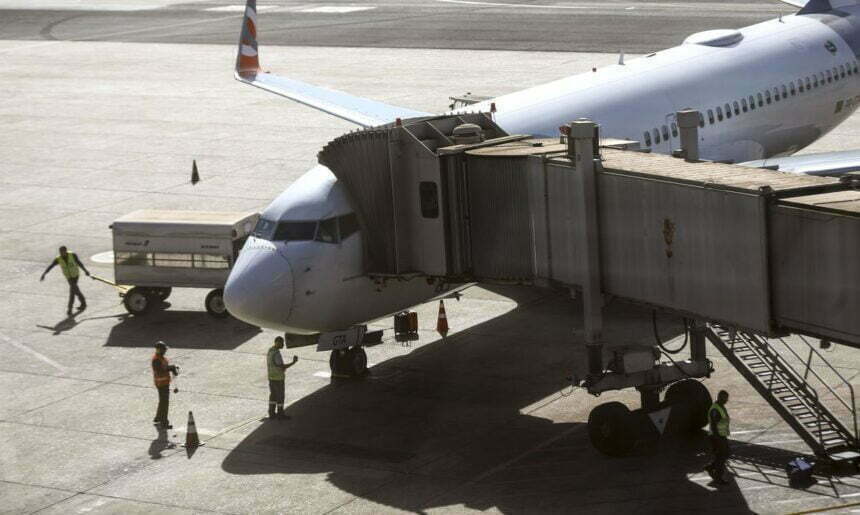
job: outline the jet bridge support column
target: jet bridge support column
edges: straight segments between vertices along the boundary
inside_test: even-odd
[[[597,140],[597,125],[589,120],[578,120],[570,124],[568,156],[571,160],[580,179],[580,218],[583,222],[584,229],[581,236],[581,260],[584,319],[584,336],[588,359],[588,376],[593,379],[600,377],[603,372],[602,310],[603,302],[601,285],[596,175],[595,168],[595,144]]]
[[[699,162],[698,128],[700,120],[700,114],[697,110],[686,109],[676,113],[676,117],[680,130],[680,136],[681,152],[684,159],[688,162]]]

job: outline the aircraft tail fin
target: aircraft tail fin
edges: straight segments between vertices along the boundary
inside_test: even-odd
[[[432,114],[391,105],[316,86],[292,79],[261,71],[259,60],[257,37],[258,30],[256,0],[247,0],[238,47],[235,69],[235,78],[241,82],[266,90],[300,103],[365,127],[376,126],[391,122],[398,118],[410,118],[428,116]]]

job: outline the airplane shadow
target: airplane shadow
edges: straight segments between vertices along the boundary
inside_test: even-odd
[[[171,348],[232,350],[259,334],[261,329],[231,317],[216,319],[204,312],[159,309],[142,316],[134,316],[127,314],[116,316],[119,322],[111,328],[106,341],[106,346],[123,347],[151,347],[155,341],[164,340]]]
[[[704,438],[662,440],[628,458],[612,459],[599,454],[589,443],[584,415],[570,416],[569,411],[601,402],[581,391],[569,400],[559,396],[571,388],[565,377],[585,371],[585,353],[581,337],[581,304],[558,292],[530,295],[511,312],[378,364],[364,380],[336,380],[288,406],[289,420],[267,422],[247,433],[222,462],[222,468],[230,474],[326,474],[330,483],[372,505],[354,505],[357,510],[373,511],[375,505],[417,512],[448,506],[516,512],[570,511],[585,512],[658,512],[718,510],[748,511],[743,495],[734,487],[718,492],[688,478],[689,474],[700,473],[708,460],[704,454],[709,445]],[[619,344],[653,344],[650,310],[615,301],[606,307],[606,340]],[[663,337],[680,335],[681,322],[660,319]],[[505,295],[517,299],[516,289],[509,289]]]

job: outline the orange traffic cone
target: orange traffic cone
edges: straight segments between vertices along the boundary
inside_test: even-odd
[[[185,448],[192,449],[204,445],[204,444],[200,442],[196,428],[195,422],[191,411],[189,411],[188,418],[186,433],[186,442],[184,445]]]
[[[438,315],[437,324],[437,332],[444,338],[446,337],[449,331],[449,328],[443,300],[440,299],[439,311]]]

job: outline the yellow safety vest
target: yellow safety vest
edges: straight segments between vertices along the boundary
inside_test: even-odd
[[[275,347],[271,347],[268,351],[267,358],[268,376],[269,380],[280,381],[285,381],[285,374],[283,369],[275,364],[275,355],[280,351]]]
[[[716,426],[718,436],[728,437],[730,433],[729,425],[730,423],[730,419],[724,407],[718,403],[714,402],[709,410],[709,419],[710,421],[711,411],[713,410],[717,410],[721,417],[719,421]]]
[[[71,279],[79,277],[79,268],[76,261],[75,254],[71,252],[68,252],[66,261],[60,256],[56,257],[56,262],[60,267],[64,276],[68,279]]]

